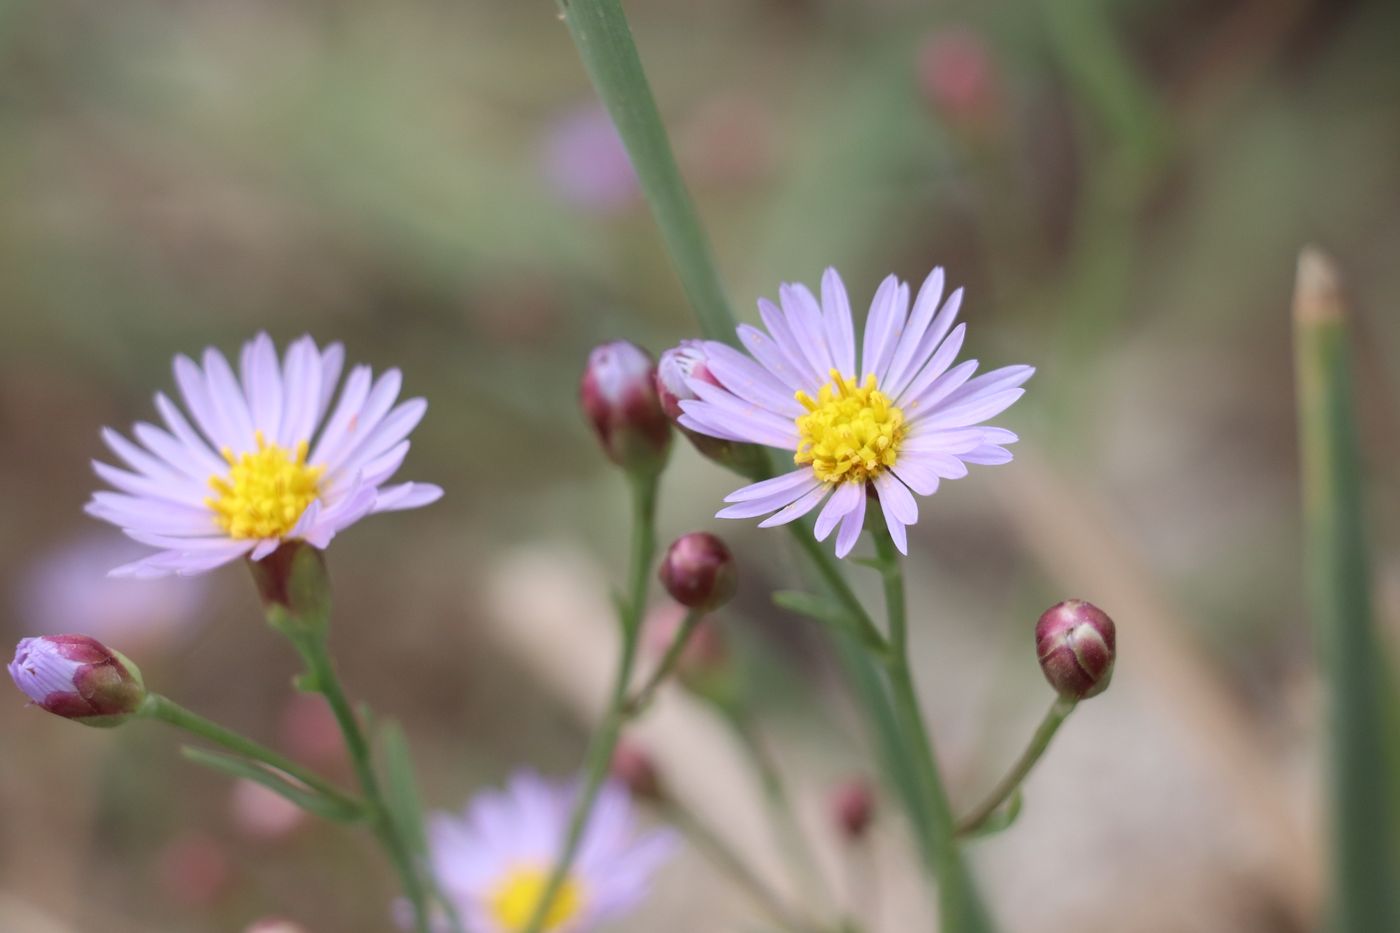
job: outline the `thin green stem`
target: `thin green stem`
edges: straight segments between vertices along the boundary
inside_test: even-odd
[[[312,687],[325,698],[339,725],[361,789],[372,811],[372,829],[394,866],[413,912],[415,933],[429,933],[428,898],[408,844],[402,837],[390,815],[374,769],[370,747],[341,685],[330,658],[324,631],[293,639],[305,662]]]
[[[201,716],[160,694],[149,693],[139,711],[140,716],[161,721],[208,740],[238,755],[267,765],[295,779],[304,785],[329,799],[350,809],[362,808],[364,804],[350,796],[325,779],[277,752]]]
[[[979,805],[956,824],[956,835],[965,836],[974,833],[1016,792],[1043,755],[1057,731],[1077,705],[1077,700],[1057,697],[1040,723],[1029,744],[1009,771]]]
[[[726,710],[728,719],[741,743],[761,785],[770,815],[775,822],[780,845],[785,849],[789,863],[800,871],[810,892],[824,898],[827,891],[826,882],[814,860],[799,822],[776,759],[751,718],[743,710]]]
[[[635,661],[648,584],[655,553],[655,517],[659,477],[652,475],[632,475],[631,480],[633,503],[633,530],[627,601],[620,605],[622,649],[609,703],[603,722],[591,740],[584,763],[584,781],[581,792],[574,806],[564,844],[527,926],[526,933],[539,933],[548,912],[566,879],[583,838],[591,813],[608,770],[624,723],[628,717],[627,703],[628,689]]]
[[[798,933],[805,933],[814,929],[812,923],[793,915],[778,896],[761,880],[761,876],[735,851],[692,812],[677,802],[669,801],[663,804],[663,813],[691,842],[738,886],[748,894],[755,904],[780,928]]]
[[[926,816],[930,821],[934,845],[933,861],[939,884],[940,911],[944,930],[954,933],[981,933],[992,929],[956,842],[951,806],[943,784],[908,662],[908,642],[904,582],[900,556],[887,531],[880,527],[874,534],[884,587],[889,626],[891,653],[885,665],[892,692],[893,705],[905,739],[910,745],[923,786]]]
[[[708,338],[736,344],[735,321],[715,270],[708,242],[680,173],[619,0],[555,0],[590,77],[619,131],[676,268],[683,288],[704,333]]]
[[[624,711],[629,718],[638,715],[648,707],[658,689],[673,673],[688,643],[704,614],[698,611],[693,610],[688,612],[667,651],[651,675],[624,705]]]

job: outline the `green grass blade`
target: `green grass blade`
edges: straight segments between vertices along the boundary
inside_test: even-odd
[[[1310,248],[1300,256],[1294,306],[1295,342],[1307,575],[1311,614],[1328,692],[1327,730],[1330,740],[1333,899],[1332,928],[1338,933],[1389,933],[1400,928],[1394,881],[1397,877],[1391,815],[1394,756],[1384,748],[1391,733],[1386,721],[1384,654],[1371,607],[1368,552],[1363,528],[1362,484],[1353,407],[1346,313],[1331,260]]]
[[[715,270],[710,248],[688,192],[681,177],[663,124],[658,112],[627,22],[618,0],[556,0],[591,79],[619,131],[676,268],[684,290],[706,337],[735,344],[735,321]]]

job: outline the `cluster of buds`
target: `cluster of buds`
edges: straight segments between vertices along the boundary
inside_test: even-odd
[[[655,387],[655,367],[651,358],[645,351],[629,341],[614,341],[596,347],[590,354],[580,385],[580,403],[608,457],[626,471],[653,476],[665,466],[671,439],[670,423],[663,412]]]
[[[1037,654],[1045,678],[1064,699],[1076,701],[1098,695],[1109,687],[1116,656],[1116,632],[1113,620],[1099,608],[1085,601],[1072,599],[1057,604],[1044,612],[1035,627]]]
[[[91,726],[110,727],[118,725],[137,713],[146,697],[146,690],[139,670],[131,661],[92,638],[84,635],[56,635],[21,639],[8,670],[17,687],[36,705],[51,713]]]

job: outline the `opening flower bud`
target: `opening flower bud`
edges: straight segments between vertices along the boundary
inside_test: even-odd
[[[1035,630],[1038,659],[1047,681],[1065,699],[1079,700],[1094,696],[1102,692],[1109,686],[1116,656],[1116,631],[1112,619],[1095,605],[1082,600],[1067,600],[1051,607],[1040,617]]]
[[[754,445],[725,440],[691,430],[679,422],[683,413],[681,402],[695,400],[699,397],[689,382],[694,381],[721,387],[721,383],[709,369],[709,359],[704,340],[684,340],[678,345],[662,353],[656,371],[656,387],[663,411],[700,454],[713,461],[747,476],[757,476],[766,464],[761,451]]]
[[[112,727],[120,724],[137,712],[147,694],[139,670],[128,659],[94,639],[83,635],[57,635],[21,639],[8,669],[14,682],[34,704],[54,714],[95,727]]]
[[[659,578],[671,597],[682,605],[692,609],[708,612],[719,608],[733,598],[737,588],[737,574],[732,554],[722,540],[710,533],[694,532],[678,538],[667,551],[660,565]]]
[[[634,798],[647,801],[661,801],[665,795],[660,777],[654,761],[645,749],[629,740],[623,739],[616,746],[610,766],[611,776],[626,786]]]
[[[671,441],[670,426],[657,395],[654,364],[646,352],[628,341],[615,341],[598,346],[592,351],[580,383],[580,403],[592,425],[606,454],[612,461],[630,472],[657,473],[664,466]]]
[[[853,841],[863,837],[873,819],[875,808],[875,794],[870,784],[866,779],[858,777],[845,781],[834,788],[830,798],[830,811],[833,822],[844,838]]]

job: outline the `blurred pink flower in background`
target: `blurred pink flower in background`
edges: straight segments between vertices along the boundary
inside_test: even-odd
[[[580,209],[607,214],[623,212],[637,202],[641,190],[625,147],[605,109],[599,105],[587,104],[568,111],[554,121],[543,143],[541,158],[542,172],[553,189],[564,201]]]
[[[232,824],[243,835],[251,839],[263,841],[275,841],[285,838],[305,824],[307,814],[294,804],[275,792],[250,780],[237,780],[231,786],[229,802],[229,813]]]
[[[271,917],[259,920],[246,929],[245,933],[308,933],[307,929],[298,923],[282,918]]]
[[[205,580],[163,579],[147,582],[107,577],[110,568],[141,558],[149,549],[127,539],[101,532],[74,537],[43,553],[25,567],[14,591],[18,620],[25,631],[40,634],[79,632],[116,645],[134,656],[169,647],[174,642],[189,635],[204,618],[201,611],[207,591]]]
[[[207,907],[215,903],[228,891],[233,879],[233,871],[225,848],[218,840],[206,834],[191,832],[177,837],[167,844],[158,857],[156,868],[158,879],[166,897],[175,902],[197,908]]]
[[[326,703],[318,696],[297,693],[289,699],[282,710],[278,729],[280,745],[296,760],[324,770],[337,770],[347,762],[343,738],[333,714]]]
[[[917,69],[919,88],[925,98],[943,117],[956,125],[972,129],[986,129],[994,125],[1000,114],[1003,96],[999,71],[993,55],[979,33],[967,27],[954,27],[931,34],[924,40],[918,52]]]

